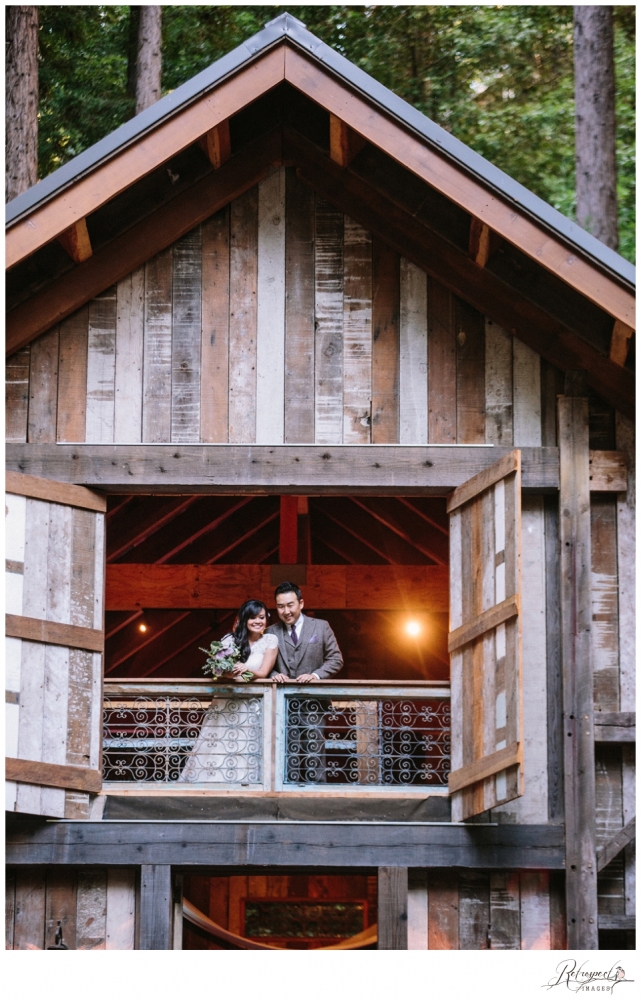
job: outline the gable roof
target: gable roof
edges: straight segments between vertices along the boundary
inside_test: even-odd
[[[586,367],[593,386],[610,400],[631,399],[633,373],[622,368],[634,320],[634,269],[632,265],[316,38],[294,16],[282,14],[249,40],[7,205],[7,266],[30,276],[8,317],[7,348],[14,351],[124,275],[126,260],[130,271],[263,177],[272,163],[295,162],[310,184],[356,218],[360,203],[361,223],[386,238],[385,218],[400,209],[401,252],[428,270],[452,258],[450,287],[490,316],[498,293],[513,292],[517,307],[494,308],[494,318],[561,368]],[[215,170],[196,148],[205,136],[266,100],[284,86],[307,99],[307,108],[294,123],[281,117],[280,135],[259,130],[253,153],[234,152],[231,162]],[[305,118],[315,107],[358,139],[354,163],[335,163],[330,153],[304,138]],[[193,156],[179,185],[159,202],[131,222],[140,187],[162,172],[166,186],[177,158],[187,158]],[[106,237],[94,246],[94,256],[73,266],[64,250],[66,231],[89,220],[90,230],[100,216]],[[480,274],[471,251],[474,227],[505,247],[501,267]],[[459,221],[459,243],[453,258],[453,238],[446,225],[438,235],[425,207],[438,213],[440,200]],[[108,214],[119,217],[121,229],[103,225]],[[616,330],[624,346],[622,356],[613,350]],[[359,202],[359,183],[368,194]]]
[[[6,223],[9,227],[42,204],[170,118],[184,110],[197,98],[202,97],[230,76],[284,39],[299,48],[413,131],[431,146],[525,212],[542,225],[561,237],[628,284],[635,285],[635,266],[420,112],[309,32],[302,22],[286,12],[266,24],[265,28],[175,90],[101,140],[9,203],[6,208]]]

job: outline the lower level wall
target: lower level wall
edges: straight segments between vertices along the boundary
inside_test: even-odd
[[[133,950],[136,946],[138,875],[136,868],[115,868],[77,869],[61,866],[48,868],[25,867],[8,871],[6,885],[6,950],[43,950],[55,945],[56,931],[60,926],[63,944],[73,950]]]

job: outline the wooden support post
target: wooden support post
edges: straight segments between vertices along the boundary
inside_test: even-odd
[[[162,865],[150,864],[141,866],[140,921],[140,950],[172,950],[172,937],[171,933],[173,904],[171,880],[171,865]]]
[[[408,950],[408,869],[404,867],[378,867],[378,950]]]
[[[280,526],[279,559],[280,564],[293,565],[298,563],[298,498],[294,496],[280,496]]]
[[[85,218],[81,218],[70,227],[58,236],[58,240],[75,264],[78,264],[90,258],[93,252]]]
[[[230,137],[229,120],[225,120],[215,127],[210,130],[199,140],[201,147],[208,157],[213,166],[218,169],[231,158],[231,144]]]
[[[562,641],[564,748],[564,782],[566,849],[566,889],[568,949],[598,949],[597,884],[595,817],[595,769],[593,721],[593,686],[590,633],[591,621],[591,570],[588,406],[585,380],[577,371],[566,375],[565,394],[558,401],[560,463],[559,520],[560,548],[560,586]]]
[[[173,950],[182,950],[183,946],[183,875],[177,875],[174,880],[173,893],[173,923],[172,934]]]

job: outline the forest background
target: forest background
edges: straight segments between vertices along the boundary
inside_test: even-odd
[[[564,214],[575,217],[573,25],[573,6],[434,5],[320,6],[297,5],[289,8],[313,33]],[[39,52],[39,179],[48,174],[133,116],[135,108],[134,83],[138,7],[115,5],[52,5],[40,7]],[[162,6],[162,91],[165,95],[256,32],[288,6],[189,6]],[[635,59],[635,7],[614,6],[614,15],[619,233],[619,253],[634,261],[635,193],[634,137]]]

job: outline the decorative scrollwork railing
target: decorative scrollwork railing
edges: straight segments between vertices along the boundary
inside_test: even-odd
[[[450,766],[450,708],[448,687],[427,682],[411,686],[390,683],[328,682],[306,685],[279,685],[262,680],[249,685],[188,681],[122,681],[106,681],[103,717],[103,780],[110,785],[170,785],[193,784],[213,788],[285,791],[296,789],[310,791],[333,786],[380,789],[404,787],[417,793],[426,788],[445,790]]]
[[[450,767],[450,699],[387,697],[349,700],[318,696],[304,697],[288,695],[286,699],[286,731],[285,784],[391,786],[403,785],[438,786],[446,785]]]
[[[103,779],[110,782],[193,783],[255,785],[262,782],[262,699],[258,697],[222,697],[207,701],[192,697],[139,695],[131,699],[106,698],[103,709]]]

